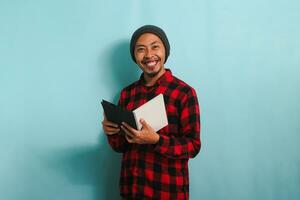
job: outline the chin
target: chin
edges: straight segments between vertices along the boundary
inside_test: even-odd
[[[147,71],[149,70],[146,70],[145,72],[148,76],[153,77],[155,76],[160,72],[162,68],[160,67],[157,68],[152,70]]]
[[[150,77],[154,77],[160,72],[155,72],[147,73],[146,71],[146,74]]]

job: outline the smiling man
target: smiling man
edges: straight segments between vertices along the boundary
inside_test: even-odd
[[[144,126],[140,131],[133,128],[125,123],[120,127],[104,118],[102,123],[104,132],[107,134],[110,146],[116,151],[123,153],[120,182],[120,193],[123,199],[168,199],[177,200],[189,198],[189,183],[188,162],[189,158],[195,157],[198,153],[201,147],[200,136],[200,112],[196,93],[194,89],[186,83],[171,74],[171,70],[164,67],[170,52],[170,47],[169,42],[165,33],[161,28],[151,25],[145,25],[136,30],[133,34],[130,43],[130,51],[132,59],[140,68],[143,72],[139,80],[124,88],[121,92],[119,103],[122,107],[129,110],[133,110],[150,100],[159,94],[163,94],[165,103],[168,120],[168,125],[157,132],[145,121],[141,119],[140,123]]]

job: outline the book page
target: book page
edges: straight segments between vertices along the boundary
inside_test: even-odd
[[[141,130],[142,126],[139,121],[142,117],[155,131],[159,131],[162,128],[168,125],[168,121],[165,106],[163,95],[164,94],[160,94],[155,97],[149,101],[133,111],[135,118],[138,130]]]

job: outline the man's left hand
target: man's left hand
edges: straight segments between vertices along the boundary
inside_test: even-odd
[[[140,131],[133,128],[129,125],[127,123],[123,122],[121,127],[122,129],[126,134],[125,136],[127,141],[130,143],[145,144],[156,144],[159,140],[159,136],[149,124],[147,124],[145,120],[141,119],[140,122],[142,124],[142,128]]]

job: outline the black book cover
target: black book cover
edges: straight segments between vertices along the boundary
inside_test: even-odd
[[[126,110],[121,107],[114,104],[103,99],[101,103],[106,117],[108,121],[110,121],[116,123],[117,123],[120,127],[122,122],[126,122],[128,124],[132,127],[136,129],[137,129],[137,125],[136,124],[134,115],[132,111]]]

